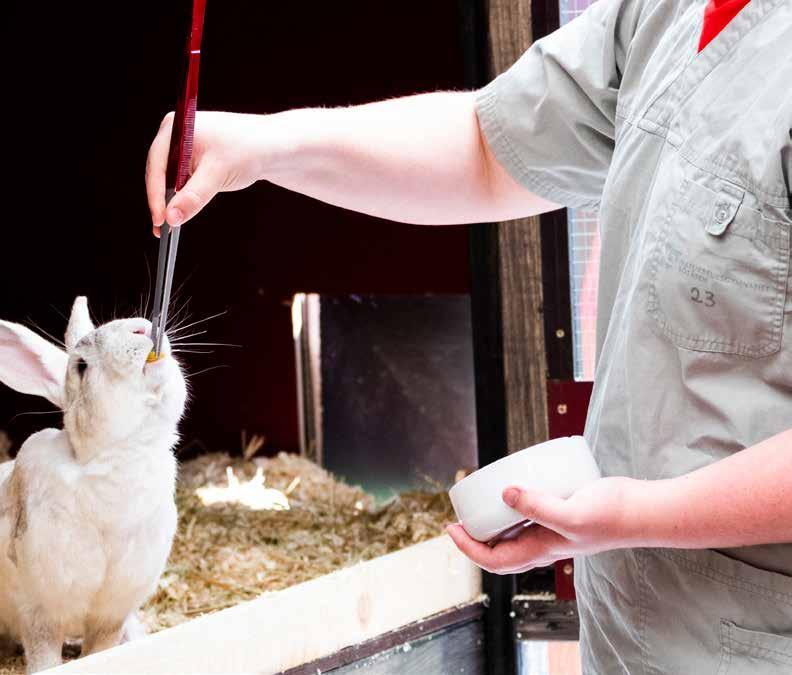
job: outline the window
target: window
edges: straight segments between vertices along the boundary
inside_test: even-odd
[[[574,378],[579,381],[591,381],[594,375],[596,336],[597,288],[598,283],[600,244],[597,213],[576,209],[568,209],[568,220],[569,253],[574,363]],[[560,20],[562,25],[569,22],[592,4],[593,0],[559,0]]]

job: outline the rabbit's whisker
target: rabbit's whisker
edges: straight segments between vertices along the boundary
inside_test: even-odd
[[[213,370],[221,368],[230,368],[230,366],[225,364],[217,365],[202,370],[195,373],[190,373],[186,374],[187,379],[190,379],[206,373]]]
[[[32,320],[28,318],[27,323],[41,333],[42,333],[48,337],[57,344],[65,349],[65,343],[61,340],[55,337],[51,334],[42,328]]]
[[[54,305],[50,303],[50,308],[54,310],[57,314],[67,322],[70,318]]]
[[[181,296],[187,282],[193,275],[195,271],[195,269],[187,275],[172,295],[171,305],[171,309],[169,313],[168,323],[166,327],[166,334],[171,328],[176,329],[190,317],[189,306],[193,296],[188,296],[182,301]]]
[[[152,281],[151,268],[149,264],[148,258],[144,253],[144,260],[146,268],[147,278],[147,289],[145,294],[141,298],[141,311],[140,316],[146,317],[148,316],[149,304],[151,296],[152,286]],[[143,304],[143,300],[145,297],[145,304]]]
[[[198,268],[196,267],[184,277],[182,281],[171,296],[177,300],[182,292],[186,284],[192,277]],[[185,303],[185,306],[191,298],[190,296]]]
[[[184,311],[184,316],[180,316],[177,314],[176,320],[170,322],[167,328],[167,332],[172,333],[176,333],[184,329],[186,322],[191,318],[188,312]]]
[[[166,327],[166,331],[172,327],[175,329],[180,325],[186,322],[190,315],[189,310],[189,305],[192,298],[188,297],[184,302],[179,304],[175,300],[172,303],[173,308],[169,315],[168,324]]]
[[[228,310],[224,310],[208,317],[198,320],[184,326],[181,326],[176,329],[176,331],[182,331],[192,327],[196,325],[210,320],[221,316],[228,313]],[[168,331],[169,333],[172,331]]]
[[[59,410],[55,410],[51,411],[31,411],[18,413],[9,419],[9,424],[18,418],[24,416],[39,415],[43,415],[60,414],[63,412]]]
[[[200,335],[206,334],[208,332],[205,330],[200,331],[186,335],[175,335],[171,340],[171,334],[172,333],[168,332],[168,336],[172,344],[181,341],[182,339],[186,339]]]
[[[219,346],[241,348],[243,345],[227,343],[203,342],[172,342],[171,344],[176,347],[187,346]]]

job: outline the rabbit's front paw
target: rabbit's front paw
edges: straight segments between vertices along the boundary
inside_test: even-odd
[[[146,635],[147,631],[137,612],[132,612],[127,618],[124,624],[121,639],[121,643],[124,643],[136,640]]]

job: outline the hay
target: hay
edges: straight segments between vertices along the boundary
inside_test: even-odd
[[[373,498],[358,487],[348,486],[312,462],[298,456],[282,453],[275,458],[246,460],[215,452],[184,463],[180,469],[176,498],[180,521],[169,560],[157,591],[143,609],[143,620],[151,633],[254,598],[263,593],[279,590],[437,536],[454,515],[445,490],[436,485],[430,490],[404,493],[377,508]],[[233,494],[258,508],[264,500],[275,508],[257,509],[238,502],[203,503],[221,497],[229,484],[228,468],[238,482]],[[24,672],[21,659],[0,660],[0,675]]]
[[[315,464],[303,458],[283,453],[272,459],[238,460],[215,452],[183,464],[176,496],[180,522],[167,569],[161,578],[158,591],[144,609],[145,623],[151,632],[172,626],[201,614],[232,606],[268,591],[276,591],[439,535],[454,514],[444,490],[405,493],[377,509],[372,497],[359,488],[346,485]],[[205,504],[199,494],[208,499],[215,497],[205,489],[227,487],[229,467],[239,481],[255,487],[257,472],[263,473],[264,487],[259,486],[259,495],[266,489],[273,490],[272,509],[255,510],[239,502]],[[288,499],[288,508],[283,508],[283,498]]]

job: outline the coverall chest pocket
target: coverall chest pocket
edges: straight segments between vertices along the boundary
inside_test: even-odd
[[[649,265],[648,311],[661,331],[679,347],[691,350],[725,353],[757,358],[772,354],[780,350],[789,263],[790,222],[775,210],[770,216],[745,204],[750,195],[736,185],[710,175],[700,179],[689,171],[676,192],[666,217],[657,234]]]

